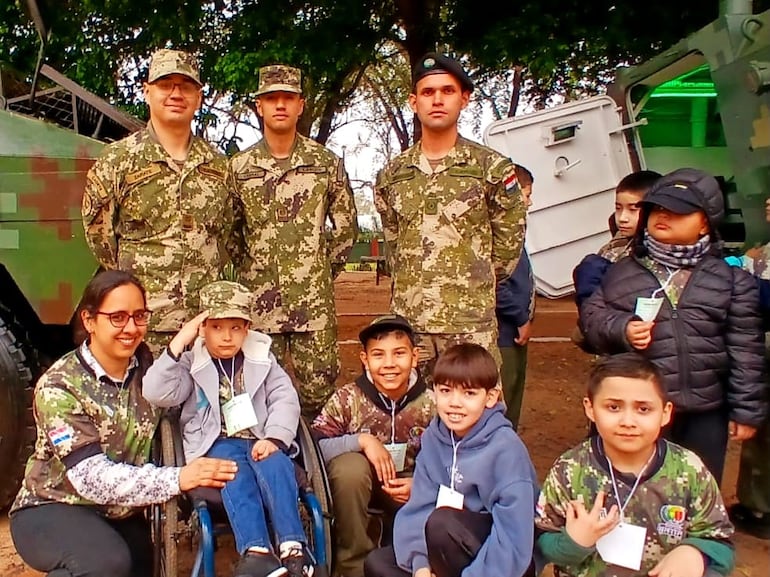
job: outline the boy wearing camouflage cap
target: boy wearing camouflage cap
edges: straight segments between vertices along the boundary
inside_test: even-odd
[[[82,216],[86,239],[97,261],[106,270],[124,270],[136,275],[147,290],[148,306],[153,312],[145,340],[156,357],[184,323],[196,314],[199,289],[216,279],[216,272],[224,266],[223,254],[236,251],[240,244],[234,240],[237,207],[232,193],[226,157],[191,132],[191,123],[202,102],[201,83],[197,62],[191,54],[179,50],[159,49],[152,55],[147,80],[142,87],[151,117],[146,128],[107,146],[89,171],[82,203]]]
[[[536,510],[536,526],[543,531],[536,544],[546,561],[556,565],[561,575],[576,577],[632,576],[675,577],[729,575],[734,565],[734,550],[730,541],[733,531],[717,482],[703,462],[693,452],[660,437],[661,430],[672,418],[672,403],[668,401],[664,378],[654,364],[637,353],[625,353],[600,360],[592,370],[583,404],[587,416],[596,426],[598,433],[562,455],[555,463],[545,479]]]
[[[357,216],[353,195],[342,159],[323,146],[298,133],[297,125],[304,108],[300,70],[286,65],[272,65],[260,68],[256,106],[263,125],[263,139],[248,149],[233,156],[231,165],[235,178],[235,191],[245,210],[244,236],[247,247],[239,278],[255,293],[254,321],[273,339],[273,353],[282,361],[290,353],[304,415],[315,416],[333,391],[339,367],[333,280],[344,266],[357,234]]]
[[[338,389],[328,401],[312,425],[327,465],[335,512],[335,573],[345,577],[362,577],[365,558],[377,545],[368,532],[370,518],[368,512],[370,505],[385,509],[388,518],[410,497],[415,458],[420,447],[421,436],[434,414],[434,403],[424,381],[416,370],[418,350],[415,346],[413,330],[405,318],[391,314],[377,318],[360,332],[361,349],[360,356],[364,371],[355,381]]]
[[[296,577],[305,576],[310,567],[305,548],[306,539],[297,506],[298,492],[293,463],[286,453],[295,440],[300,411],[297,394],[291,381],[270,351],[270,337],[249,329],[252,295],[244,286],[231,281],[216,281],[205,286],[200,293],[201,313],[184,325],[146,374],[143,385],[143,395],[156,406],[171,407],[182,405],[180,423],[183,433],[185,458],[189,460],[201,455],[224,456],[238,464],[238,474],[220,491],[241,557],[235,571],[235,577],[276,577],[287,574]],[[270,520],[278,541],[280,560],[273,552],[266,517]]]

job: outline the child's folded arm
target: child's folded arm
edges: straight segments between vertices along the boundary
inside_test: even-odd
[[[699,550],[707,559],[707,566],[722,575],[728,576],[733,570],[735,563],[735,549],[729,541],[715,539],[687,537],[681,541],[680,545],[689,545]]]
[[[583,328],[586,339],[591,346],[600,353],[613,354],[628,352],[633,350],[626,336],[626,327],[630,321],[639,319],[633,313],[629,312],[611,309],[605,300],[603,287],[600,286],[583,304],[579,311],[581,324]]]
[[[183,353],[177,361],[171,356],[167,347],[155,361],[144,376],[142,382],[142,394],[147,401],[158,407],[172,407],[180,405],[186,401],[192,393],[194,387],[192,378],[189,373],[191,355]]]
[[[597,254],[590,254],[585,256],[573,271],[573,281],[575,289],[575,301],[578,308],[600,287],[602,278],[612,263],[607,259]]]
[[[537,541],[537,546],[547,561],[560,566],[575,566],[579,565],[588,557],[594,554],[596,550],[595,547],[584,547],[576,543],[572,539],[567,533],[563,526],[559,532],[545,532],[540,535]]]
[[[337,437],[319,438],[318,443],[324,459],[327,463],[333,459],[345,453],[354,452],[360,452],[359,434],[345,434]]]

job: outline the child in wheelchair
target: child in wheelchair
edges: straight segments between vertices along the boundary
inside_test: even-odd
[[[312,564],[306,551],[306,540],[298,509],[298,489],[293,461],[287,454],[294,441],[300,417],[300,403],[291,380],[270,352],[271,339],[266,335],[250,330],[251,293],[239,283],[218,281],[204,287],[200,294],[202,312],[184,325],[148,371],[143,382],[143,394],[148,401],[160,407],[181,407],[180,421],[185,457],[188,462],[201,455],[232,460],[238,464],[237,476],[221,490],[222,501],[232,528],[240,558],[234,573],[235,577],[300,577],[312,574]],[[276,537],[278,551],[273,549],[268,519]]]

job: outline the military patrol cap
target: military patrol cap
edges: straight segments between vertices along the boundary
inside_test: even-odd
[[[182,51],[169,49],[159,49],[152,55],[148,77],[148,83],[154,82],[160,78],[172,74],[181,74],[193,80],[199,85],[201,85],[198,66],[194,57],[190,54]]]
[[[209,319],[237,318],[251,320],[252,293],[245,287],[238,283],[230,281],[215,281],[203,287],[200,293],[201,310],[209,310]]]
[[[281,91],[301,94],[301,71],[296,68],[284,65],[271,65],[260,68],[259,73],[259,82],[257,96],[271,92]]]
[[[447,56],[435,52],[431,52],[426,54],[418,61],[413,70],[412,77],[412,86],[414,88],[419,80],[431,74],[444,73],[450,74],[456,78],[464,91],[472,92],[474,88],[473,83],[459,62]]]
[[[359,336],[361,343],[365,346],[367,342],[374,334],[388,331],[397,330],[403,331],[409,335],[410,340],[414,341],[414,331],[407,319],[402,316],[394,314],[387,314],[379,317],[375,319],[366,327],[360,331]]]

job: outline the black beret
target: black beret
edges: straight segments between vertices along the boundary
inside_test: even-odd
[[[472,92],[474,87],[473,83],[459,62],[447,56],[433,52],[429,52],[420,58],[414,68],[412,76],[412,83],[414,88],[420,79],[431,74],[440,73],[446,73],[455,77],[458,81],[463,89]]]

